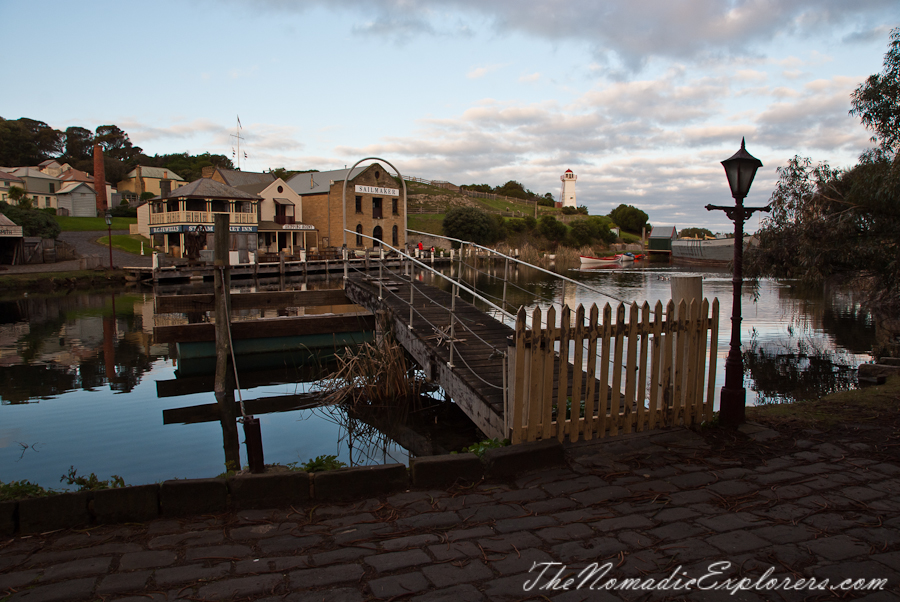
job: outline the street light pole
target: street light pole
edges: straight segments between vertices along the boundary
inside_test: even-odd
[[[734,241],[732,323],[730,349],[725,364],[725,384],[721,390],[720,403],[720,422],[727,426],[737,426],[745,421],[746,390],[743,385],[743,364],[740,333],[741,323],[743,232],[744,222],[756,211],[769,211],[771,207],[743,207],[743,201],[748,193],[756,172],[762,163],[746,151],[743,138],[740,150],[730,158],[721,162],[725,169],[735,203],[734,207],[707,205],[706,210],[722,210],[734,224]]]
[[[109,263],[110,269],[113,269],[113,259],[111,239],[111,223],[112,219],[111,212],[107,209],[105,215],[105,219],[108,229],[109,258]]]

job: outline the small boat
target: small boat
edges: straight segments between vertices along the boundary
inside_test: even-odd
[[[580,256],[581,263],[581,267],[593,267],[601,265],[607,265],[621,263],[623,255],[618,254],[618,255],[606,257],[602,257]]]

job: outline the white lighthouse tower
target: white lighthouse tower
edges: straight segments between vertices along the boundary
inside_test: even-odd
[[[567,169],[565,173],[560,177],[562,184],[562,190],[560,200],[562,207],[577,207],[576,201],[575,186],[577,178],[576,174],[573,173],[571,169]]]

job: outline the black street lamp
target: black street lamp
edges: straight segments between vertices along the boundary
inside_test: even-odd
[[[741,322],[743,231],[744,222],[756,211],[769,211],[771,207],[743,207],[743,201],[748,193],[756,172],[762,166],[761,162],[746,151],[743,138],[740,150],[728,159],[721,162],[724,167],[735,203],[734,207],[706,205],[706,210],[723,210],[734,223],[733,298],[730,350],[725,363],[725,384],[721,390],[720,405],[720,421],[723,425],[735,426],[745,422],[746,391],[743,385],[743,365],[740,334]]]
[[[105,219],[108,229],[109,258],[109,263],[110,269],[113,269],[113,257],[111,239],[111,225],[112,219],[111,212],[107,209],[105,215]]]

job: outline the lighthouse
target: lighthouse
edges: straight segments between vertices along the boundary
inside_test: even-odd
[[[573,173],[571,169],[567,169],[565,173],[560,177],[562,184],[562,189],[560,197],[560,202],[562,207],[577,207],[576,201],[575,186],[577,178],[576,174]]]

